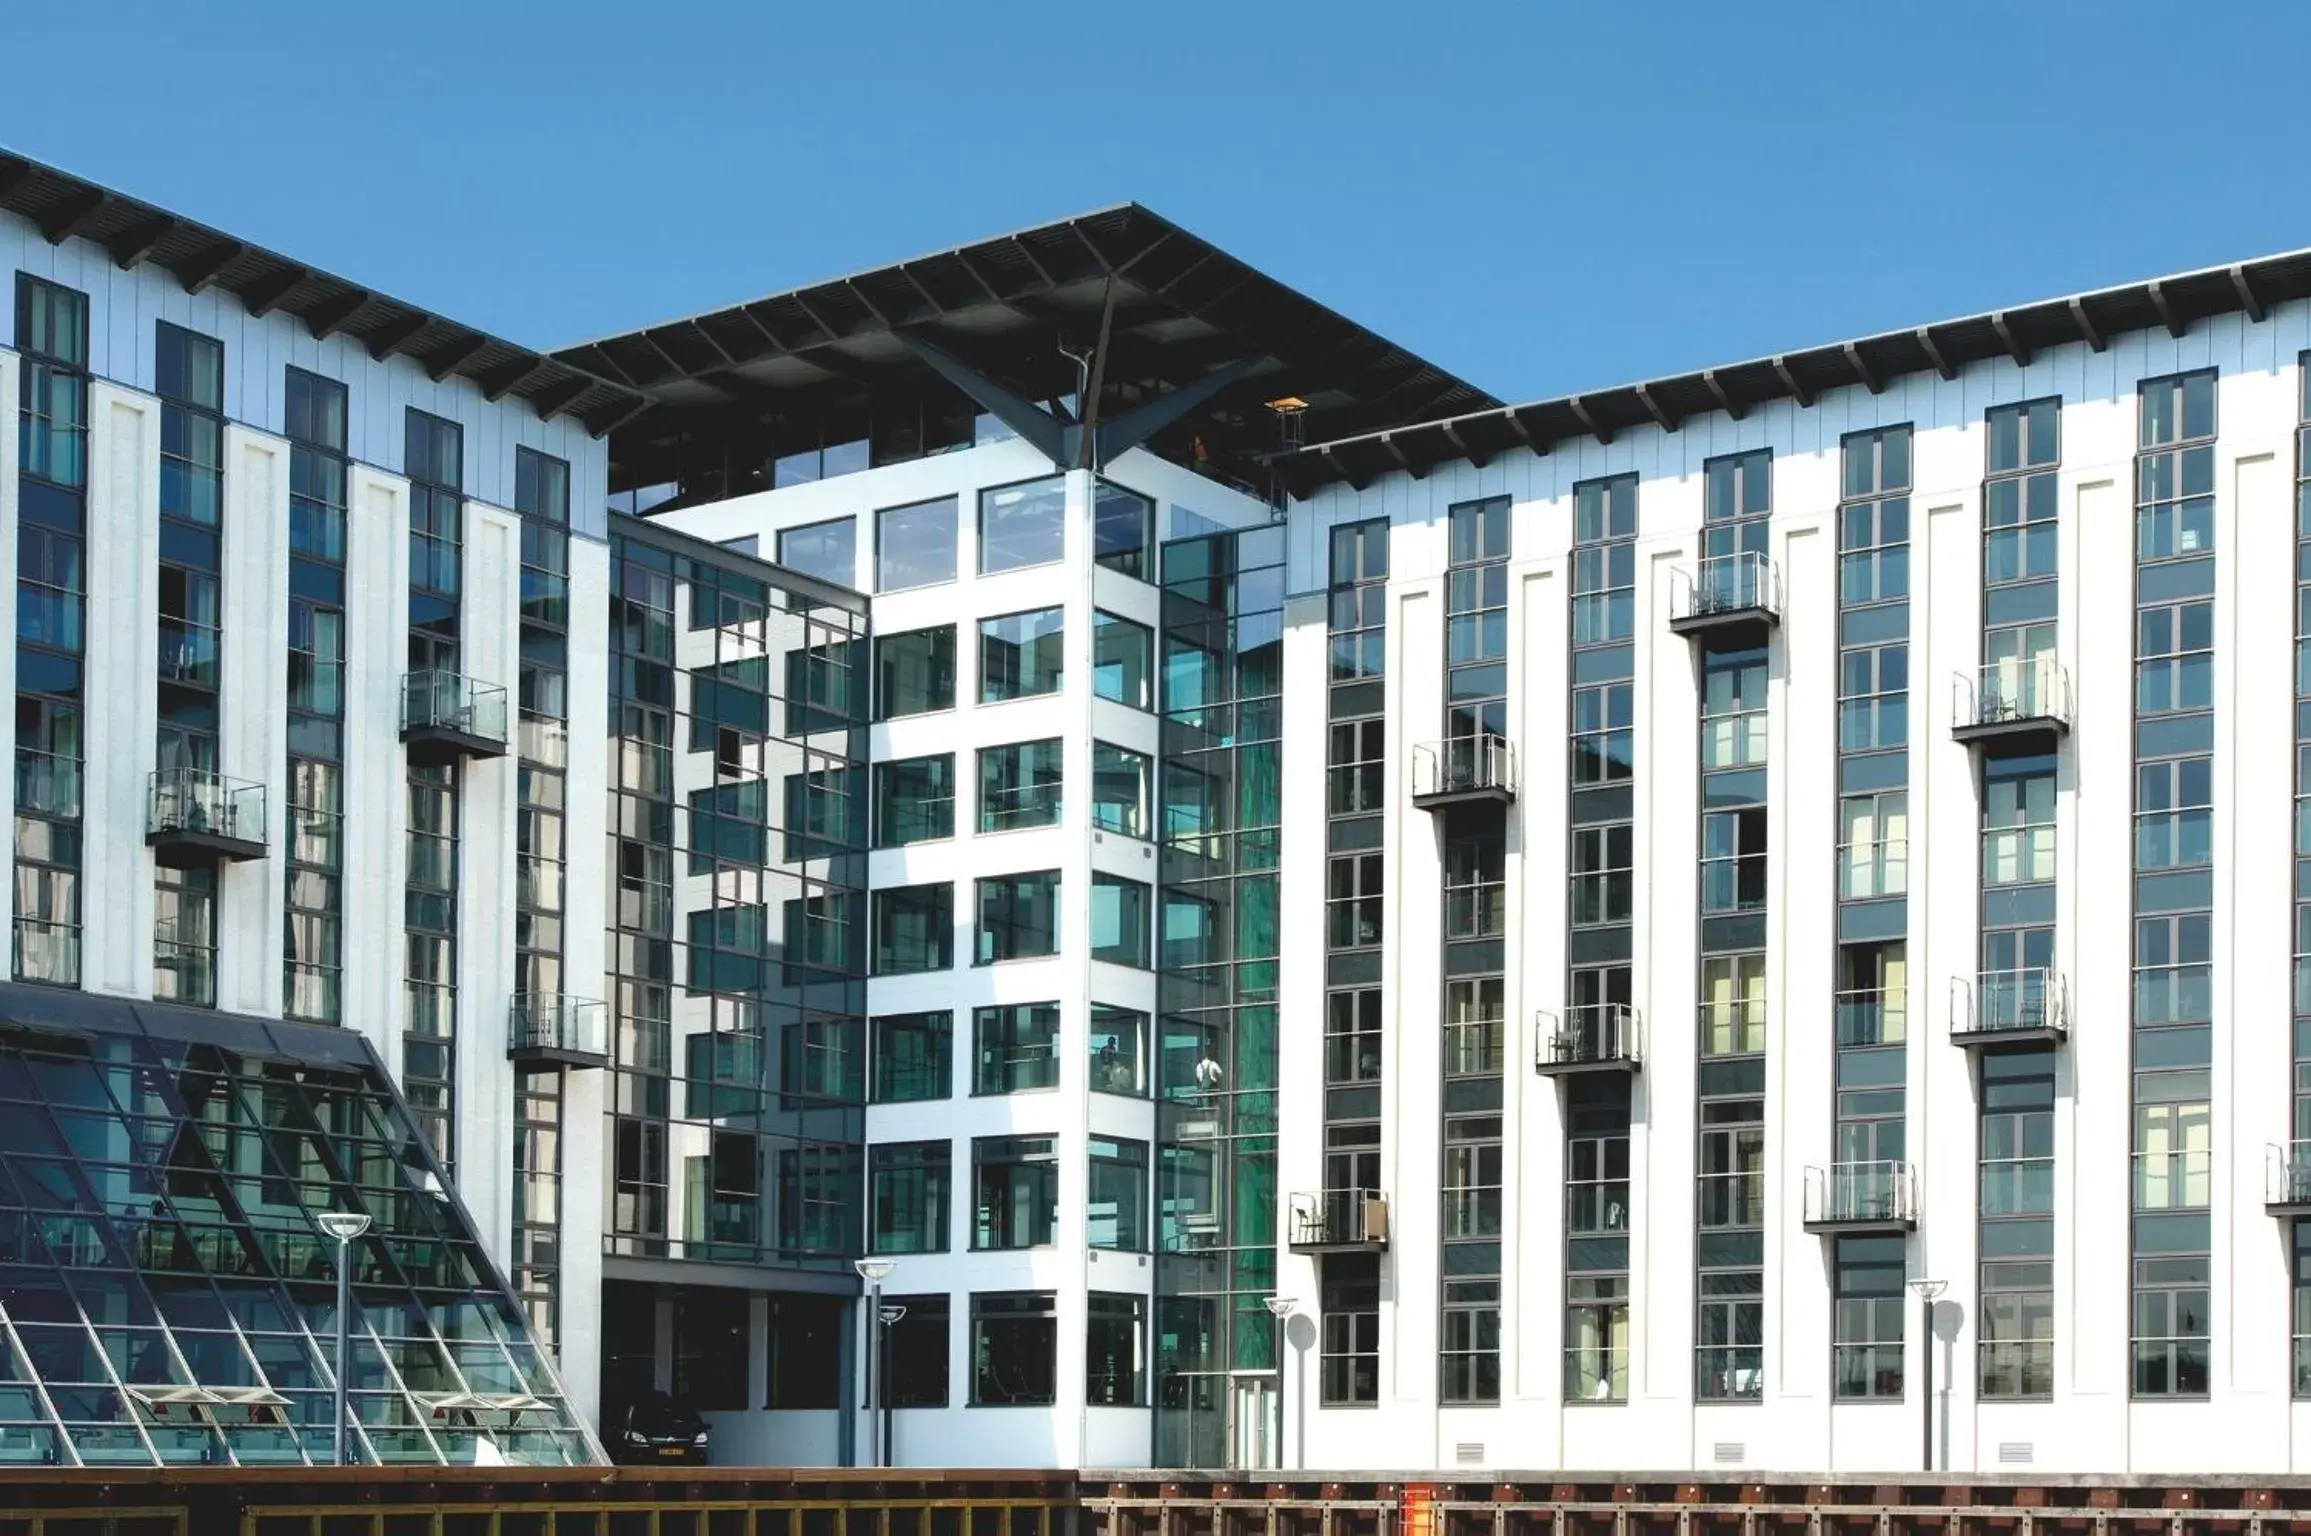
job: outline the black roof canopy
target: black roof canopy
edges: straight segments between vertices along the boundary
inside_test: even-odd
[[[255,317],[278,311],[296,316],[316,339],[342,334],[364,345],[374,360],[407,355],[437,380],[455,377],[473,381],[490,401],[512,396],[530,405],[541,419],[572,416],[598,437],[645,403],[631,387],[489,334],[44,164],[0,149],[0,207],[29,219],[53,245],[78,236],[102,246],[122,271],[150,264],[167,270],[189,294],[213,287],[232,294]]]
[[[1352,434],[1495,406],[1490,396],[1136,204],[1124,204],[923,257],[561,349],[556,358],[625,383],[651,402],[613,435],[613,485],[668,479],[684,448],[891,401],[956,394],[901,338],[917,338],[1031,401],[1078,393],[1083,378],[1074,357],[1106,343],[1096,374],[1109,411],[1249,360],[1253,366],[1195,416],[1191,430],[1216,451],[1267,452],[1281,440],[1267,402],[1291,396],[1305,402],[1304,436]]]
[[[2300,250],[1631,384],[1330,439],[1311,433],[1307,445],[1272,456],[1271,464],[1288,491],[1303,498],[1324,485],[1343,482],[1359,489],[1393,470],[1421,478],[1439,464],[1463,460],[1480,466],[1516,446],[1544,454],[1553,443],[1589,436],[1608,443],[1620,431],[1649,425],[1672,431],[1685,419],[1718,410],[1740,419],[1752,406],[1787,398],[1805,407],[1829,390],[1858,386],[1878,394],[1896,377],[1933,370],[1948,380],[1965,364],[2003,357],[2024,366],[2042,349],[2079,342],[2101,352],[2116,334],[2159,327],[2180,338],[2199,320],[2236,311],[2260,321],[2272,305],[2311,296],[2311,250]]]

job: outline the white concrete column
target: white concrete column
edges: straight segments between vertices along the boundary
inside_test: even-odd
[[[511,738],[519,663],[519,519],[509,512],[469,500],[465,515],[460,627],[464,671],[468,684],[505,688],[508,753],[501,758],[467,761],[459,766],[459,883],[457,913],[456,1161],[458,1186],[486,1249],[502,1268],[510,1258],[512,1068],[505,1051],[514,979],[518,761]]]
[[[402,679],[406,670],[409,503],[406,482],[358,464],[351,468],[348,487],[347,654],[344,725],[342,1022],[365,1036],[399,1079],[404,959],[403,891],[406,877],[406,754],[398,742]]]
[[[92,992],[149,999],[153,992],[154,863],[144,843],[148,782],[157,760],[159,403],[99,381],[91,383],[86,524],[85,703],[81,901],[83,987]]]
[[[225,439],[226,524],[223,537],[221,616],[226,637],[220,701],[220,767],[225,776],[264,785],[266,858],[220,866],[216,920],[219,949],[217,1003],[228,1011],[279,1017],[282,1000],[283,869],[291,837],[286,759],[289,521],[288,448],[282,441],[229,425]]]

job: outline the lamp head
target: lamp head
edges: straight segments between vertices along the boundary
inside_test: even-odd
[[[1272,1315],[1280,1320],[1288,1317],[1295,1311],[1298,1303],[1296,1298],[1282,1295],[1272,1295],[1265,1298],[1265,1305]]]
[[[864,1281],[870,1284],[878,1283],[887,1278],[896,1268],[895,1261],[888,1258],[862,1258],[854,1261],[854,1269]]]
[[[1918,1278],[1907,1281],[1910,1289],[1924,1300],[1931,1302],[1939,1297],[1947,1288],[1947,1282],[1942,1280]]]
[[[372,1217],[360,1213],[332,1211],[319,1214],[316,1218],[316,1223],[325,1236],[340,1243],[349,1242],[361,1236],[370,1228]]]

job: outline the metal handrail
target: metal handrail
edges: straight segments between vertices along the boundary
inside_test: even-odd
[[[1917,1195],[1913,1165],[1905,1161],[1840,1162],[1826,1167],[1808,1167],[1805,1171],[1805,1220],[1809,1222],[1912,1221],[1916,1217]]]
[[[172,767],[155,770],[148,779],[147,834],[193,833],[263,844],[266,837],[266,786],[193,767]]]
[[[401,720],[401,730],[428,729],[446,730],[501,743],[507,739],[508,720],[506,690],[501,686],[480,682],[447,670],[409,672],[404,678]]]
[[[1951,1033],[1955,1036],[1990,1034],[2020,1030],[2067,1029],[2066,986],[2064,976],[2050,968],[2028,968],[1979,973],[1971,982],[1965,978],[1953,979]]]
[[[1416,798],[1438,794],[1499,790],[1513,794],[1517,788],[1514,749],[1507,739],[1490,733],[1415,745],[1412,760],[1412,793]]]
[[[1589,1004],[1569,1008],[1562,1016],[1549,1009],[1535,1011],[1535,1070],[1556,1066],[1641,1061],[1642,1017],[1635,1007],[1618,1004]]]
[[[2045,653],[2027,657],[2009,658],[1982,664],[1971,677],[1962,673],[1953,677],[1953,724],[1960,729],[2031,720],[2052,720],[2067,726],[2072,718],[2072,697],[2069,676],[2054,653]]]
[[[1673,571],[1670,612],[1672,620],[1749,612],[1772,614],[1780,610],[1779,572],[1776,563],[1759,551],[1746,551],[1701,559],[1693,568]]]
[[[1386,1194],[1369,1188],[1345,1188],[1291,1193],[1288,1199],[1288,1246],[1322,1246],[1332,1244],[1384,1242],[1388,1234],[1388,1207]]]
[[[607,1054],[606,1007],[602,1001],[555,996],[514,998],[509,1008],[509,1050],[551,1050],[598,1056]]]

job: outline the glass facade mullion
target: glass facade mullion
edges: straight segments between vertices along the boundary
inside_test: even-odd
[[[2213,615],[2216,566],[2214,499],[2217,375],[2204,371],[2140,383],[2136,468],[2132,1063],[2132,1395],[2137,1398],[2206,1397],[2210,1360],[2212,945],[2214,876],[2211,834],[2214,742]]]
[[[1907,796],[1909,723],[1909,579],[1913,428],[1903,425],[1847,435],[1841,443],[1838,610],[1838,890],[1832,1165],[1823,1196],[1835,1205],[1896,1189],[1907,1154]],[[1905,1391],[1904,1240],[1899,1236],[1842,1234],[1831,1237],[1833,1393],[1842,1400],[1901,1399]]]
[[[1578,1041],[1606,1041],[1633,1002],[1634,715],[1637,476],[1629,475],[1574,487],[1569,685],[1571,735],[1567,827],[1569,902],[1565,1031]],[[1630,1197],[1627,1168],[1633,1089],[1625,1073],[1581,1073],[1565,1082],[1566,1254],[1563,1390],[1566,1402],[1628,1400],[1632,1310],[1629,1255]]]
[[[290,562],[288,686],[288,830],[285,863],[283,1013],[289,1017],[330,1024],[341,1018],[343,855],[344,680],[346,657],[347,392],[344,385],[292,367],[284,370],[285,425],[290,447]]]
[[[86,295],[21,273],[17,274],[15,340],[20,354],[19,546],[17,568],[17,681],[13,973],[17,980],[76,987],[81,980],[81,777],[86,703],[85,652],[86,489],[88,400],[88,301]]]
[[[455,1068],[459,1005],[457,986],[460,771],[454,764],[411,764],[407,770],[403,1082],[411,1103],[443,1165],[455,1168]],[[405,470],[410,495],[408,672],[463,678],[462,613],[463,431],[458,425],[410,408],[405,413]]]

